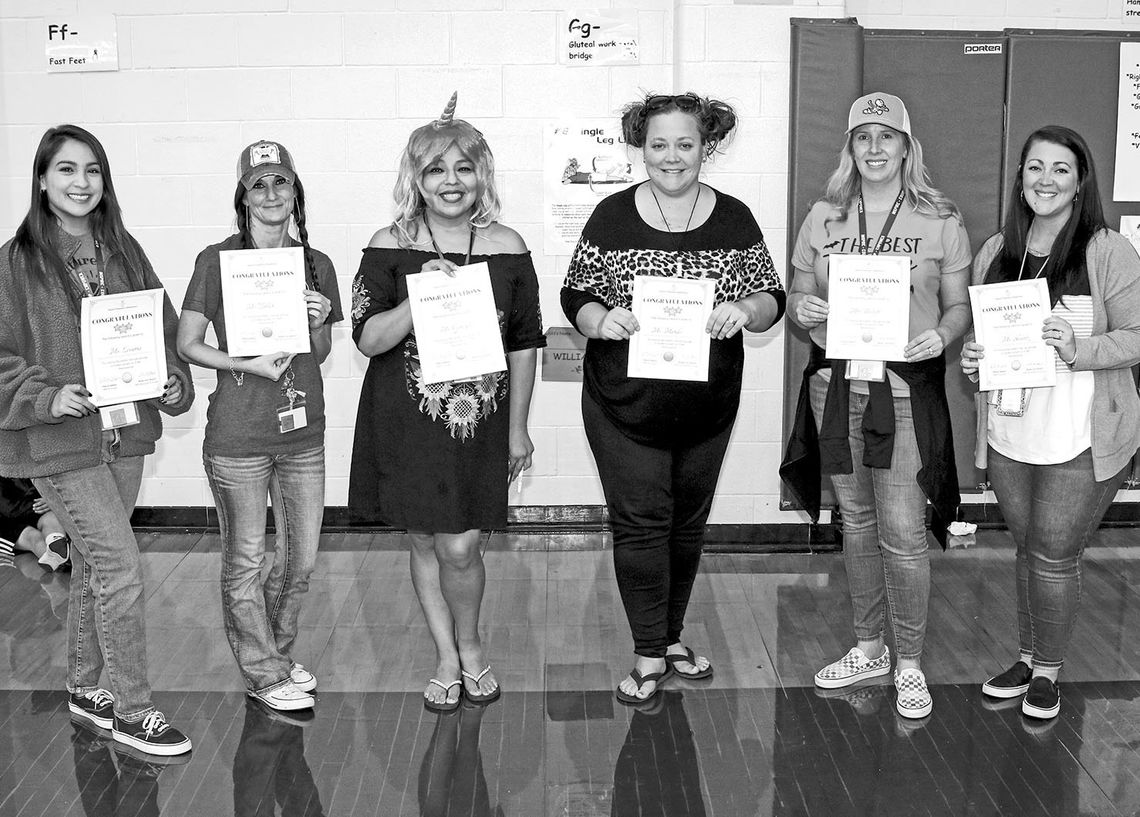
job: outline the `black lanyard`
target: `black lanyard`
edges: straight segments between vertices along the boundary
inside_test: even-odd
[[[868,246],[867,225],[863,198],[861,192],[858,198],[859,244],[858,243],[859,254],[864,255],[869,254],[876,255],[881,252],[893,227],[896,218],[905,198],[905,192],[901,189],[883,225],[881,233],[868,253]]]
[[[74,274],[83,291],[82,297],[100,296],[107,294],[105,278],[105,265],[100,242],[93,238],[97,270],[98,281],[94,287],[77,268],[73,268]]]
[[[437,254],[441,260],[447,260],[435,239],[428,221],[425,215],[423,222],[428,232],[433,247]],[[470,238],[463,266],[469,265],[471,257],[476,234],[474,227],[470,228]]]

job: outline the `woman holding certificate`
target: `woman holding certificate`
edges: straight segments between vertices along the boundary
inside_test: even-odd
[[[461,695],[476,703],[489,703],[500,697],[499,685],[484,654],[478,627],[486,572],[479,546],[481,530],[506,527],[508,485],[530,466],[533,449],[527,426],[538,348],[544,345],[536,273],[523,238],[495,220],[500,210],[491,151],[481,133],[466,121],[454,119],[454,95],[439,120],[413,130],[401,159],[396,189],[396,222],[377,231],[365,251],[353,287],[353,336],[359,350],[370,359],[360,399],[350,475],[349,506],[356,517],[408,530],[411,577],[437,651],[437,667],[424,692],[424,705],[431,711],[455,710]],[[447,315],[422,312],[413,320],[414,309],[435,303],[422,295],[429,286],[444,291],[458,282],[461,296],[447,299],[454,314],[480,314],[482,332],[458,331],[464,351],[493,346],[498,361],[448,375],[430,375],[431,356],[446,356]]]
[[[892,672],[891,655],[884,641],[885,616],[889,614],[897,650],[894,678],[899,715],[921,719],[933,710],[921,664],[930,586],[925,514],[928,499],[934,508],[933,532],[942,543],[959,501],[949,414],[944,387],[944,350],[970,323],[967,288],[971,255],[968,239],[956,206],[931,185],[903,100],[882,92],[858,98],[849,109],[847,138],[822,200],[815,203],[799,232],[792,258],[794,273],[788,308],[789,319],[809,332],[813,344],[800,395],[796,421],[781,475],[813,516],[818,516],[820,472],[830,475],[842,516],[844,558],[850,590],[857,643],[844,657],[818,671],[814,683],[823,688],[838,688]],[[881,311],[888,325],[904,331],[888,359],[855,360],[855,354],[831,352],[833,325],[849,317],[830,303],[840,271],[854,268],[863,279],[856,294],[881,298],[864,308]],[[898,280],[909,322],[898,322],[898,308],[890,304]],[[865,327],[863,340],[870,340],[875,330]]]
[[[1034,279],[1047,281],[1049,314],[1040,333],[1056,371],[1055,386],[986,392],[986,434],[978,440],[980,451],[987,451],[988,476],[1015,544],[1019,656],[1010,668],[983,683],[983,693],[996,698],[1021,698],[1024,715],[1049,720],[1061,710],[1057,681],[1080,602],[1082,552],[1122,483],[1132,457],[1140,445],[1140,403],[1130,367],[1140,361],[1140,257],[1124,237],[1106,227],[1092,154],[1082,136],[1066,127],[1050,125],[1031,133],[1022,150],[1002,231],[987,239],[974,263],[975,284],[1001,284]],[[961,369],[975,381],[987,352],[983,344],[969,340],[963,347]]]
[[[672,672],[686,679],[710,678],[714,667],[680,640],[690,594],[699,567],[704,530],[739,403],[744,357],[742,330],[766,331],[782,314],[785,297],[760,230],[747,205],[699,181],[702,168],[735,129],[736,115],[724,102],[689,94],[648,96],[625,107],[621,123],[626,143],[642,151],[649,181],[601,200],[592,214],[575,249],[560,297],[565,314],[588,339],[584,361],[583,422],[605,493],[613,534],[616,578],[634,640],[634,667],[615,690],[618,701],[635,705],[651,699]]]
[[[31,207],[13,238],[0,251],[0,475],[29,478],[70,536],[73,568],[68,615],[68,705],[72,715],[110,731],[116,742],[150,754],[169,756],[189,753],[192,743],[155,708],[148,683],[143,580],[139,551],[130,520],[141,483],[144,456],[153,452],[162,428],[160,412],[175,415],[187,411],[194,397],[190,373],[173,351],[177,317],[167,297],[161,296],[162,327],[163,361],[168,376],[155,382],[157,396],[98,409],[87,385],[81,340],[91,327],[81,326],[82,301],[102,296],[149,291],[159,295],[162,286],[138,242],[125,230],[104,148],[90,132],[73,125],[61,125],[45,132],[34,156]],[[98,687],[105,666],[111,691]]]
[[[259,141],[245,148],[239,157],[234,204],[238,233],[200,252],[184,300],[178,335],[178,351],[188,361],[217,371],[217,387],[209,399],[202,460],[216,504],[222,540],[221,580],[225,631],[250,696],[275,710],[299,710],[313,707],[317,678],[292,658],[301,604],[316,558],[323,515],[325,475],[323,382],[320,366],[331,350],[331,325],[341,319],[335,271],[329,257],[309,246],[305,209],[305,192],[287,148],[277,142]],[[263,577],[267,497],[272,500],[277,543],[270,571]],[[243,331],[258,325],[270,351],[262,352]],[[243,286],[250,280],[262,296],[246,300]],[[212,322],[218,346],[205,342],[206,329]]]

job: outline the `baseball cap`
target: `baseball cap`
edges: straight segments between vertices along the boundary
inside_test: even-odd
[[[887,126],[910,136],[911,132],[910,118],[904,103],[899,97],[883,92],[872,92],[859,97],[851,106],[849,113],[847,132],[863,124],[879,124]]]
[[[246,189],[250,189],[256,181],[266,175],[275,174],[283,177],[291,184],[295,181],[296,175],[292,157],[284,146],[276,142],[263,140],[250,145],[241,152],[238,164],[238,177]]]

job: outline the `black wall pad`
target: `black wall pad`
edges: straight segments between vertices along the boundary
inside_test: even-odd
[[[1120,215],[1140,215],[1140,202],[1113,202],[1120,42],[1140,40],[1140,32],[1014,30],[1007,31],[1010,45],[1006,92],[1008,112],[1005,147],[1006,176],[1003,180],[1002,198],[1003,208],[1012,191],[1012,174],[1017,166],[1023,142],[1033,130],[1047,124],[1060,124],[1074,129],[1084,137],[1093,153],[1106,219],[1111,229],[1118,230]],[[1128,487],[1135,485],[1140,477],[1140,462],[1134,457]]]
[[[882,90],[902,97],[911,116],[913,132],[923,146],[925,163],[935,187],[947,194],[961,208],[974,252],[1000,225],[1000,195],[1003,182],[1002,160],[1006,49],[1004,34],[992,31],[864,31],[864,92]],[[974,386],[962,375],[959,364],[961,341],[947,348],[946,387],[953,425],[959,486],[971,490],[985,477],[974,468],[975,424]]]
[[[791,22],[790,118],[787,259],[787,285],[790,290],[794,273],[790,261],[797,232],[812,203],[821,197],[828,177],[836,165],[846,127],[847,113],[851,103],[862,91],[863,59],[863,31],[854,18],[824,20],[793,18]],[[791,423],[803,370],[808,359],[809,341],[806,332],[786,320],[785,325],[785,355],[784,440]],[[782,486],[781,508],[787,509],[799,507]],[[830,486],[825,486],[824,503],[832,503]]]
[[[1140,40],[1140,32],[1073,31],[1009,29],[1002,32],[863,30],[854,18],[845,20],[793,19],[791,29],[792,42],[788,234],[789,259],[795,236],[811,202],[820,196],[840,146],[848,103],[864,91],[881,90],[897,94],[905,100],[935,186],[947,193],[963,211],[974,252],[999,227],[1023,140],[1037,127],[1052,123],[1070,126],[1086,137],[1095,157],[1108,226],[1118,230],[1120,215],[1140,215],[1140,203],[1112,201],[1120,42]],[[956,364],[960,343],[948,349],[947,385],[953,419],[960,485],[969,490],[986,477],[973,469],[974,423],[973,389],[964,381]],[[786,324],[785,379],[785,440],[795,405],[808,346],[805,332]],[[781,509],[799,507],[782,487]],[[1140,483],[1140,468],[1134,462],[1131,486]]]
[[[1119,216],[1140,214],[1140,202],[1113,202],[1113,184],[1115,157],[1120,42],[1140,40],[1140,32],[1012,30],[1008,32],[1010,49],[1006,92],[1008,111],[1005,163],[1009,171],[1003,181],[1003,205],[1008,200],[1012,171],[1016,167],[1023,141],[1034,129],[1047,124],[1065,125],[1079,132],[1090,145],[1095,161],[1106,218],[1111,229],[1119,229]]]

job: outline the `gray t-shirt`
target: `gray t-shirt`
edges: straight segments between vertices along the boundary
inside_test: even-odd
[[[286,433],[279,431],[278,410],[289,405],[282,391],[286,376],[277,382],[247,373],[241,387],[227,369],[217,371],[217,389],[210,395],[203,450],[206,454],[232,456],[291,453],[315,448],[323,444],[325,426],[322,376],[317,361],[310,352],[293,357],[294,388],[305,393],[307,427]],[[221,351],[227,351],[227,339],[221,287],[220,251],[243,249],[240,236],[235,234],[219,244],[209,246],[199,254],[181,309],[202,313],[212,322]],[[331,260],[321,252],[312,250],[320,290],[332,303],[332,310],[326,322],[330,324],[343,320],[336,278]],[[290,246],[300,246],[295,240]]]

